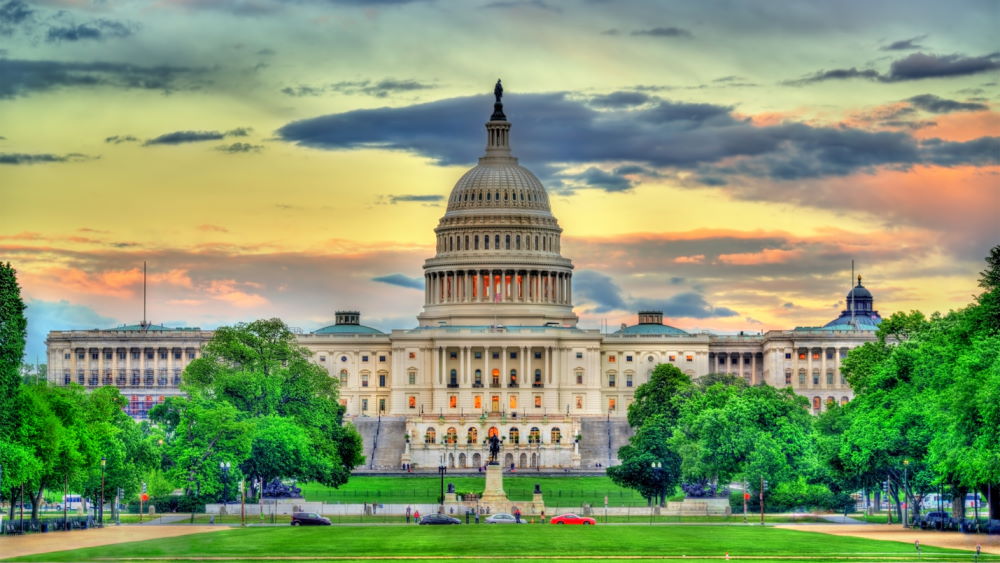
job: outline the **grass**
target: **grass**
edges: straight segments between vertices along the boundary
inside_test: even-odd
[[[646,501],[636,491],[617,486],[606,476],[556,476],[504,474],[504,487],[509,499],[516,501],[526,501],[532,498],[534,484],[540,484],[547,504],[569,506],[586,503],[603,506],[605,495],[611,506],[646,506]],[[438,501],[441,485],[439,476],[352,476],[348,483],[336,489],[315,483],[300,484],[303,494],[307,501],[320,501],[330,503],[433,503]],[[485,475],[468,476],[462,475],[451,476],[445,475],[445,483],[455,483],[456,491],[481,493],[485,483]]]
[[[125,560],[151,557],[173,559],[208,557],[229,557],[243,561],[272,556],[352,559],[363,558],[422,557],[427,561],[515,559],[519,557],[541,557],[547,562],[609,559],[628,556],[652,559],[682,558],[690,562],[705,558],[721,559],[727,552],[735,558],[747,556],[782,559],[790,557],[811,561],[831,561],[849,557],[866,560],[916,561],[913,545],[766,527],[672,526],[463,526],[430,527],[366,526],[236,528],[219,532],[120,544],[22,557],[14,561],[68,561]],[[924,546],[924,561],[969,559],[968,552]],[[1000,561],[998,556],[983,556],[981,561]]]
[[[680,516],[654,515],[651,521],[648,511],[638,512],[628,515],[611,515],[606,519],[598,511],[592,516],[600,522],[621,523],[645,523],[650,522],[662,524],[678,523],[743,524],[742,515],[720,516]],[[326,515],[334,524],[405,524],[405,517],[397,515],[376,515],[372,516],[350,515],[331,515]],[[813,515],[802,515],[766,514],[765,521],[770,524],[783,523],[800,523],[827,522],[823,519]],[[240,514],[214,515],[214,524],[241,524]],[[260,518],[256,515],[248,515],[245,521],[248,525],[272,522],[270,514]],[[193,524],[204,525],[213,522],[211,515],[195,514]],[[275,515],[274,523],[289,524],[290,519],[289,515]],[[759,515],[750,514],[749,524],[759,524]],[[192,522],[188,517],[173,524],[186,524]],[[529,516],[524,518],[530,522],[538,521]],[[464,515],[455,515],[460,519],[464,520]]]

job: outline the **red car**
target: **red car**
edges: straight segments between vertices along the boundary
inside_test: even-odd
[[[573,514],[564,514],[551,518],[551,524],[566,524],[589,525],[596,525],[596,519],[588,517],[583,517]]]

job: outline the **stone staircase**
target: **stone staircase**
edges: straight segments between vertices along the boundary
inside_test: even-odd
[[[401,458],[405,448],[405,417],[382,417],[355,417],[352,422],[362,437],[365,463],[358,468],[377,471],[385,471],[400,470]]]
[[[599,462],[604,467],[618,464],[617,452],[619,448],[627,444],[633,432],[627,421],[624,417],[589,417],[581,419],[581,430],[582,438],[580,443],[581,469],[594,469]]]

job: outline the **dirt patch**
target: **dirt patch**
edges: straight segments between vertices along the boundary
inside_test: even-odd
[[[922,530],[918,528],[908,529],[895,525],[864,524],[858,525],[819,524],[815,525],[778,525],[774,527],[824,533],[833,535],[858,537],[879,540],[902,542],[912,544],[919,539],[920,545],[925,545],[974,551],[978,543],[983,553],[1000,554],[1000,536],[991,536],[972,534],[965,534],[958,532],[942,532],[930,530]]]
[[[9,558],[27,555],[136,541],[178,536],[230,529],[224,526],[131,526],[126,525],[65,532],[39,533],[17,536],[7,536],[0,539],[0,550],[5,558]]]

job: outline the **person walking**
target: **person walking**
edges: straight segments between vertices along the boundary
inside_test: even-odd
[[[419,510],[415,510],[413,514],[415,523],[419,524],[420,520],[420,515]]]
[[[521,523],[521,512],[519,508],[515,508],[514,514],[516,523]]]
[[[408,506],[406,509],[405,514],[406,523],[409,524],[411,519],[411,507]]]

